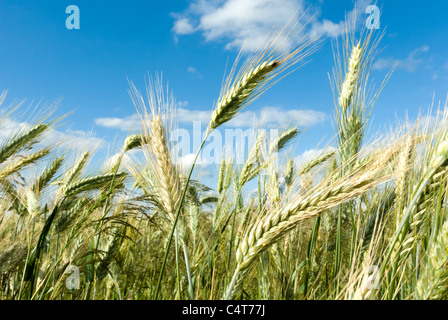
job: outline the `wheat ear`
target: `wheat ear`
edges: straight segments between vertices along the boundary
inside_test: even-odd
[[[225,294],[224,299],[229,299],[234,297],[238,292],[242,279],[243,275],[250,265],[258,256],[263,251],[288,232],[296,227],[302,222],[316,217],[323,211],[332,208],[353,198],[365,192],[374,186],[384,182],[385,178],[378,176],[382,169],[382,165],[389,159],[390,154],[386,154],[375,162],[370,169],[348,180],[342,179],[329,187],[325,187],[325,183],[321,185],[321,190],[317,189],[309,195],[303,197],[299,195],[288,202],[272,210],[269,214],[265,215],[248,230],[240,244],[236,254],[237,267],[236,265],[234,276]]]
[[[260,171],[260,166],[259,164],[261,156],[261,149],[263,145],[265,138],[265,131],[262,131],[258,137],[249,155],[247,160],[244,165],[239,178],[239,185],[241,189],[244,185],[248,182],[254,178]]]
[[[448,222],[445,222],[442,228],[439,232],[438,236],[436,240],[429,249],[426,263],[421,272],[416,287],[416,292],[418,300],[439,300],[443,298],[447,288],[448,288]]]
[[[431,157],[429,165],[425,170],[423,176],[413,188],[411,193],[409,205],[405,208],[401,222],[395,233],[382,264],[379,277],[383,276],[390,260],[392,260],[393,264],[391,272],[393,276],[400,264],[404,261],[408,254],[414,247],[421,235],[419,230],[426,218],[425,216],[426,208],[421,205],[424,193],[428,188],[433,180],[434,176],[442,171],[448,164],[448,138],[445,136],[443,140],[439,141],[436,151]]]
[[[37,193],[35,194],[37,194],[44,189],[47,184],[51,181],[61,166],[64,160],[63,156],[56,158],[45,170],[39,177],[34,184],[32,189]]]
[[[0,163],[2,163],[17,152],[26,146],[35,143],[40,136],[46,131],[48,130],[49,126],[45,124],[40,124],[35,126],[26,132],[17,136],[11,141],[0,149]]]
[[[336,151],[330,151],[325,153],[306,163],[300,167],[297,174],[300,175],[307,173],[315,167],[325,162],[329,159],[333,157],[335,155]]]
[[[17,161],[8,163],[0,172],[0,179],[4,179],[10,175],[15,173],[25,167],[36,162],[36,161],[49,154],[50,150],[51,149],[45,149],[35,153],[25,156]]]
[[[282,149],[287,146],[287,144],[301,133],[302,132],[297,129],[299,128],[292,128],[290,129],[285,131],[280,134],[271,144],[269,148],[269,154],[271,155],[275,153],[275,152],[279,152]]]
[[[294,162],[291,158],[287,163],[285,175],[285,183],[287,187],[291,187],[292,183],[293,185],[294,175]]]
[[[267,79],[268,74],[280,66],[281,62],[278,60],[268,62],[266,61],[249,70],[232,86],[228,90],[225,95],[221,97],[214,111],[213,112],[209,126],[207,130],[207,134],[209,133],[221,125],[232,119],[244,106],[252,97],[262,82]]]
[[[82,179],[72,184],[67,187],[65,192],[65,196],[73,196],[83,192],[105,187],[110,183],[115,180],[116,183],[124,178],[128,175],[125,173],[120,173],[116,174],[111,174],[101,175],[89,178]]]
[[[357,45],[353,47],[350,58],[349,63],[349,67],[345,77],[345,80],[342,85],[339,96],[339,106],[344,113],[350,105],[353,97],[356,91],[357,85],[360,78],[360,71],[363,53],[360,41]]]
[[[154,162],[152,163],[153,167],[153,174],[157,175],[157,182],[160,195],[162,205],[163,204],[164,208],[172,221],[174,221],[175,212],[179,204],[182,192],[179,176],[172,162],[170,153],[168,147],[165,133],[165,129],[161,121],[160,116],[155,116],[151,122],[151,139],[149,144],[151,149]]]

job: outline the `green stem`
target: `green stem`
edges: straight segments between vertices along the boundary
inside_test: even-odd
[[[197,159],[210,133],[207,133],[201,144],[201,145],[196,154],[192,165],[189,172],[182,194],[179,205],[177,208],[174,221],[171,229],[168,242],[165,249],[165,252],[159,276],[155,294],[154,296],[154,300],[157,300],[164,271],[169,251],[172,240],[174,233],[179,217],[181,210],[186,194],[188,187],[189,182],[191,178]]]
[[[191,272],[188,255],[187,250],[187,248],[185,243],[183,240],[183,250],[184,256],[187,272],[187,276],[189,284],[189,291],[188,289],[189,298],[192,300],[194,300],[194,288],[192,279]]]
[[[409,219],[415,207],[419,200],[421,195],[426,187],[429,183],[431,178],[434,174],[436,170],[434,167],[433,169],[429,171],[425,178],[420,185],[418,189],[407,208],[404,216],[401,222],[399,227],[396,232],[393,240],[387,252],[385,260],[384,260],[380,269],[380,279],[382,279],[386,268],[393,252],[395,245],[400,239],[402,235],[402,231],[408,226]]]
[[[336,242],[336,247],[334,273],[333,275],[335,280],[335,293],[337,296],[337,291],[339,279],[338,275],[341,263],[341,242],[342,236],[341,238],[342,228],[342,208],[343,207],[339,206],[338,211],[337,229]]]

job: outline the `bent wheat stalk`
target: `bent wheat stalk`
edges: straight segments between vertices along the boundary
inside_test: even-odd
[[[289,231],[293,229],[305,221],[319,216],[320,213],[324,211],[356,197],[362,194],[371,188],[386,181],[389,177],[382,173],[383,164],[390,160],[391,150],[387,150],[379,159],[374,162],[370,168],[348,179],[343,178],[328,187],[321,187],[326,185],[321,183],[320,191],[318,188],[307,196],[302,197],[299,195],[288,202],[276,208],[270,213],[265,215],[248,230],[240,244],[236,254],[237,265],[234,272],[231,282],[228,286],[223,299],[227,300],[233,298],[238,294],[244,275],[253,261],[258,257],[260,253],[266,249]]]
[[[396,231],[387,251],[380,270],[380,280],[385,274],[386,270],[389,266],[389,262],[392,261],[393,265],[390,271],[392,277],[393,277],[400,263],[404,260],[406,253],[410,251],[415,245],[417,238],[411,233],[418,229],[423,221],[423,215],[426,210],[418,211],[418,205],[424,192],[430,184],[433,177],[448,165],[448,138],[446,135],[443,140],[439,141],[436,151],[432,156],[428,167],[426,168],[423,176],[414,187],[410,199],[409,205],[405,208],[402,220]]]

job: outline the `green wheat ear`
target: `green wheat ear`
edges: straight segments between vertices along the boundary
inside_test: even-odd
[[[113,174],[101,175],[89,178],[82,179],[68,186],[65,192],[65,194],[67,197],[76,195],[83,192],[101,188],[105,187],[109,187],[109,184],[113,181],[119,182],[128,175],[125,173],[119,173],[117,174]]]
[[[29,145],[36,143],[39,138],[49,129],[49,125],[45,124],[39,124],[24,133],[20,134],[12,139],[10,142],[1,147],[0,152],[0,164],[4,162],[9,158],[14,155],[19,151]]]
[[[62,165],[63,161],[64,161],[64,157],[58,157],[51,163],[39,177],[35,182],[32,189],[37,193],[41,192],[50,182],[56,174]]]
[[[299,169],[297,175],[302,175],[307,173],[317,166],[325,162],[333,157],[336,153],[336,151],[329,151],[317,157],[302,165]]]
[[[419,300],[438,300],[443,299],[447,289],[448,289],[448,222],[445,222],[438,235],[436,240],[429,249],[426,259],[426,263],[424,264],[416,285],[416,295]]]
[[[269,148],[269,154],[271,155],[276,152],[280,151],[288,145],[288,143],[298,136],[298,135],[302,133],[302,131],[299,131],[298,128],[292,128],[290,129],[285,131],[280,134],[271,144]]]
[[[241,78],[237,82],[232,85],[223,97],[221,97],[212,115],[210,123],[206,133],[209,133],[218,127],[234,118],[237,113],[251,100],[255,94],[257,89],[267,78],[269,73],[270,73],[280,66],[281,62],[276,60],[269,62],[265,61],[259,65],[243,74]]]
[[[127,137],[124,143],[123,147],[123,151],[126,152],[131,150],[134,149],[142,147],[142,145],[146,143],[146,137],[140,134],[135,134]]]

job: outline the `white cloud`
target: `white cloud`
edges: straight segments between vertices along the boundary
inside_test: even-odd
[[[137,155],[141,154],[141,150],[137,149],[132,149],[123,154],[121,152],[117,153],[114,154],[107,159],[103,164],[102,169],[105,170],[109,170],[113,167],[112,166],[116,164],[120,157],[121,157],[120,166],[120,168],[126,168],[133,167],[136,163]]]
[[[56,131],[57,130],[51,131],[50,129],[49,133],[52,138],[56,141],[62,141],[62,146],[67,148],[79,150],[87,150],[85,149],[92,150],[98,148],[102,148],[106,146],[106,141],[100,138],[94,137],[92,133],[87,132],[79,130],[67,130],[66,132]]]
[[[345,31],[345,23],[343,22],[336,23],[329,20],[324,19],[322,22],[317,21],[313,25],[310,32],[310,37],[314,39],[322,35],[326,35],[330,37],[336,37],[342,35]]]
[[[189,170],[192,165],[194,161],[196,155],[192,153],[178,158],[176,162],[183,170],[184,171]],[[207,164],[202,162],[200,157],[198,157],[195,166],[206,166]]]
[[[173,30],[177,35],[181,35],[188,31],[191,33],[195,31],[201,31],[207,41],[214,41],[226,39],[227,43],[227,48],[239,48],[244,44],[246,49],[254,49],[266,36],[271,31],[273,27],[281,28],[290,20],[296,11],[298,16],[305,12],[304,0],[216,0],[212,1],[196,0],[190,6],[183,15],[177,15]],[[195,27],[191,24],[195,23]]]
[[[190,19],[185,18],[181,18],[177,20],[176,20],[174,24],[173,31],[177,34],[181,35],[190,34],[196,31],[195,30],[195,29],[189,20]]]
[[[199,156],[195,164],[195,168],[201,176],[202,177],[212,177],[213,175],[213,171],[211,170],[211,166],[205,161],[201,160],[201,156],[200,158]],[[196,155],[192,153],[184,156],[177,159],[176,164],[180,167],[182,172],[188,172],[190,169],[194,161]]]
[[[0,128],[0,138],[7,138],[19,130],[25,130],[30,128],[30,125],[29,125],[25,123],[21,123],[8,119],[4,119],[1,121]]]
[[[181,108],[188,106],[189,102],[187,101],[176,101],[176,107]]]
[[[374,4],[376,1],[368,0],[356,0],[353,9],[347,13],[345,17],[338,22],[334,22],[327,19],[322,19],[322,21],[314,20],[312,24],[311,28],[309,32],[311,38],[316,38],[320,36],[325,36],[334,38],[343,35],[348,29],[349,31],[354,27],[358,29],[363,26],[365,22],[367,17],[366,12],[367,7]]]
[[[187,71],[190,73],[197,73],[197,72],[196,68],[195,68],[191,66],[187,68]]]
[[[266,107],[256,111],[242,111],[233,119],[224,125],[228,127],[239,128],[247,128],[259,125],[270,128],[275,127],[281,127],[287,124],[296,125],[304,127],[311,127],[326,120],[328,116],[324,113],[319,111],[302,109],[284,109],[276,107]],[[176,121],[180,124],[190,124],[196,121],[200,122],[204,125],[208,125],[211,118],[212,110],[197,110],[182,108],[177,108]],[[124,118],[104,118],[96,119],[95,123],[100,126],[128,131],[131,126],[132,120],[136,115]],[[134,126],[139,124],[134,122]]]
[[[398,68],[409,71],[409,72],[413,72],[421,65],[426,61],[420,56],[424,53],[429,51],[429,47],[426,45],[416,49],[409,54],[407,58],[403,59],[385,58],[387,59],[378,59],[376,63],[373,65],[373,69],[376,70],[391,69],[396,63]]]
[[[334,22],[330,20],[326,19],[322,19],[322,21],[314,20],[311,26],[309,33],[311,38],[316,38],[320,36],[326,36],[331,38],[335,38],[340,36],[344,34],[347,30],[351,30],[353,26],[357,29],[359,29],[365,22],[367,17],[366,12],[367,7],[375,3],[375,1],[369,0],[356,0],[353,9],[347,13],[345,17],[338,22]]]
[[[194,75],[199,78],[202,78],[203,77],[202,74],[199,73],[197,69],[191,66],[190,65],[187,69],[187,73],[188,72]]]
[[[308,3],[304,0],[195,0],[183,14],[172,14],[175,19],[173,30],[175,36],[201,32],[207,41],[226,41],[226,49],[235,48],[240,48],[244,45],[247,50],[255,49],[274,28],[282,28],[292,19],[296,20],[303,15],[302,20],[297,24],[298,30],[306,22],[310,20],[307,30],[309,36],[315,38],[322,35],[330,37],[336,37],[344,33],[346,29],[345,18],[338,22],[334,22],[327,19],[319,20],[317,15],[313,17],[311,10],[307,11]],[[375,2],[371,0],[357,0],[353,10],[347,13],[347,21],[356,18],[356,27],[361,26],[364,21],[363,17],[368,6]],[[318,5],[313,6],[313,10],[323,4],[319,1]]]
[[[311,110],[291,109],[287,110],[276,107],[266,107],[258,111],[243,111],[226,125],[232,127],[251,127],[255,124],[260,124],[269,128],[274,127],[282,127],[285,123],[307,127],[311,127],[325,120],[326,118],[326,114],[322,112]]]
[[[183,108],[178,108],[177,110],[176,119],[178,123],[191,123],[195,121],[199,121],[207,125],[211,118],[212,111],[206,110],[195,110]]]
[[[123,131],[129,131],[132,127],[136,125],[140,125],[137,115],[133,115],[133,116],[122,118],[116,118],[118,117],[110,118],[101,118],[95,119],[95,124],[104,127],[112,129],[119,129]]]

